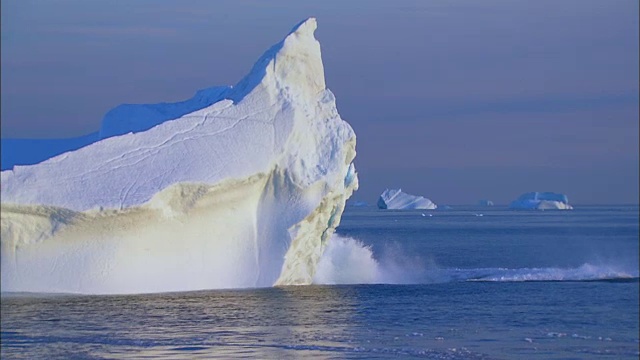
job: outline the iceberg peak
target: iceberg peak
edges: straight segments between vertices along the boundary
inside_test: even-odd
[[[326,88],[324,73],[319,42],[315,38],[314,33],[317,27],[317,22],[315,18],[308,18],[295,26],[287,36],[264,53],[255,64],[250,73],[234,86],[230,98],[236,103],[251,95],[258,97],[265,93],[272,99],[280,95],[284,95],[291,100],[300,99],[308,101],[315,101]]]
[[[313,37],[314,32],[317,28],[317,21],[315,17],[310,17],[295,25],[292,29],[287,37],[290,35],[295,34],[299,36],[309,36]]]

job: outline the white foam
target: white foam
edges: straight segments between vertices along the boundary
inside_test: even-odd
[[[550,268],[526,268],[516,269],[496,268],[465,270],[461,269],[457,271],[461,274],[466,274],[467,280],[478,281],[505,282],[540,281],[585,281],[602,280],[631,279],[638,278],[638,272],[628,271],[628,269],[622,269],[616,266],[606,265],[595,265],[586,263],[578,267],[572,268],[548,267]]]
[[[342,237],[334,235],[318,264],[317,271],[313,281],[317,284],[364,284],[379,283],[382,278],[382,270],[378,262],[374,257],[370,247],[365,246],[360,242],[354,239]]]
[[[397,248],[387,248],[385,253],[379,258],[375,257],[372,248],[355,239],[334,234],[318,264],[317,271],[313,281],[317,284],[408,284],[421,282],[420,277],[425,271],[422,259],[409,257]]]
[[[442,268],[432,264],[428,264],[426,260],[409,256],[400,249],[389,249],[376,255],[371,247],[364,245],[361,241],[351,238],[334,235],[318,265],[317,273],[314,278],[314,283],[321,284],[420,284],[471,281],[494,282],[551,281],[587,281],[637,279],[639,275],[638,270],[629,269],[613,265],[597,265],[586,263],[578,267],[514,268]]]

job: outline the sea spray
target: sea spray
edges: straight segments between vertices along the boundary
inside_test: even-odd
[[[399,246],[388,246],[384,249],[376,249],[357,239],[342,236],[335,234],[318,264],[317,271],[313,280],[314,284],[424,284],[469,281],[496,282],[549,281],[630,281],[639,279],[639,270],[617,265],[585,263],[577,267],[511,268],[447,268],[439,267],[432,261],[410,256]]]
[[[374,258],[371,248],[352,238],[342,237],[338,235],[334,235],[327,247],[317,266],[317,270],[313,282],[317,284],[364,284],[379,283],[381,280],[382,270],[378,261]]]
[[[425,261],[419,258],[413,258],[404,253],[399,247],[388,248],[376,257],[371,247],[356,239],[335,234],[332,238],[318,264],[316,273],[313,282],[317,284],[374,284],[378,283],[395,284],[410,284],[423,282],[422,276],[427,273],[424,266]]]

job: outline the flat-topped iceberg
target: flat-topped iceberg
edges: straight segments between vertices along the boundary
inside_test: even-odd
[[[386,189],[379,197],[377,204],[379,209],[397,209],[401,210],[416,209],[436,209],[437,205],[430,200],[430,199],[405,193],[400,189]]]
[[[530,192],[521,195],[519,198],[512,202],[509,207],[512,209],[520,209],[545,210],[552,209],[565,210],[574,209],[568,202],[568,198],[567,195],[550,192]]]
[[[338,115],[333,94],[326,88],[320,46],[314,35],[316,20],[312,17],[294,27],[288,36],[265,52],[248,75],[233,87],[213,88],[199,92],[193,100],[170,104],[120,106],[108,113],[98,135],[82,147],[31,166],[16,166],[1,173],[2,210],[1,215],[1,267],[2,292],[137,293],[300,284],[309,284],[328,240],[338,225],[347,200],[359,184],[354,167],[356,137],[351,127]]]

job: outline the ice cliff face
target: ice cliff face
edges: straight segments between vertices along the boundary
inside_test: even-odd
[[[333,94],[326,88],[319,44],[315,38],[316,20],[311,18],[297,25],[285,39],[271,48],[259,59],[249,74],[234,87],[213,88],[188,102],[151,107],[141,112],[140,107],[120,107],[106,117],[100,132],[102,140],[31,166],[17,166],[2,173],[2,291],[101,293],[130,293],[299,284],[309,284],[325,245],[339,223],[346,201],[359,184],[352,162],[355,156],[355,133],[337,112]],[[165,121],[173,114],[183,113],[178,119]],[[212,104],[191,112],[194,106]]]
[[[563,210],[570,210],[574,208],[568,203],[568,199],[567,195],[550,192],[530,192],[521,195],[520,197],[511,203],[509,207],[512,209],[521,209],[544,210],[552,209]]]
[[[386,189],[379,197],[377,204],[380,209],[431,209],[436,209],[437,205],[430,200],[421,196],[416,196],[405,193],[400,189]]]

